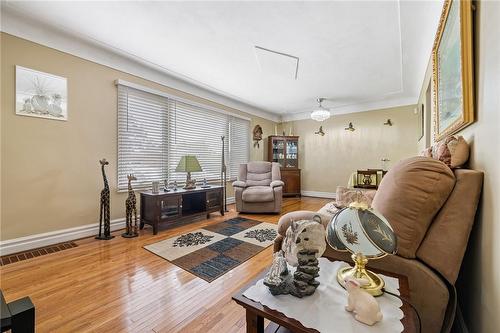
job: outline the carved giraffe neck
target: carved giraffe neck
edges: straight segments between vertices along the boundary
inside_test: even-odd
[[[104,165],[101,166],[102,173],[104,184],[104,189],[107,189],[109,192],[109,187],[105,172]]]
[[[134,195],[134,191],[133,191],[131,183],[131,179],[129,179],[128,182],[128,191],[129,195]]]

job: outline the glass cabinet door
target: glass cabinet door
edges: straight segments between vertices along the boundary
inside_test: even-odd
[[[287,139],[286,144],[286,163],[285,168],[298,168],[298,141],[294,140],[295,141],[288,141]]]
[[[285,157],[286,159],[285,152],[285,140],[278,138],[273,138],[272,145],[272,156],[273,162],[275,162],[279,163],[281,167],[285,167]]]
[[[160,200],[161,219],[166,219],[174,217],[180,216],[182,207],[180,203],[180,197],[176,196],[177,197],[167,197]]]
[[[220,191],[208,191],[206,194],[206,198],[207,210],[220,207],[222,198],[221,196],[222,192]]]

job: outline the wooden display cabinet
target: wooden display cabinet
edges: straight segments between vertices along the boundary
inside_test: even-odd
[[[299,148],[298,144],[299,136],[268,136],[268,161],[272,162],[276,162],[280,164],[282,181],[285,183],[283,191],[283,196],[300,196],[301,190],[301,182],[300,171],[298,163],[299,159]]]

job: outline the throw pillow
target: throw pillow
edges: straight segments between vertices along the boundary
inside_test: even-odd
[[[420,154],[420,156],[431,157],[440,161],[444,163],[452,169],[459,168],[463,166],[467,161],[469,157],[469,145],[465,139],[461,136],[456,137],[454,136],[449,136],[441,141],[436,143],[430,147],[424,149]]]

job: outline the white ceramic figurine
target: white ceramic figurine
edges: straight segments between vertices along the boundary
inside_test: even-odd
[[[292,266],[297,267],[298,263],[297,255],[300,251],[305,249],[310,250],[316,250],[316,258],[321,257],[326,250],[325,229],[321,223],[321,219],[319,215],[315,215],[312,220],[307,220],[293,221],[288,229],[287,229],[285,237],[282,244],[282,249],[288,263]]]
[[[346,307],[345,306],[346,311],[353,312],[355,313],[355,319],[358,321],[371,326],[380,321],[383,317],[378,303],[374,297],[360,287],[362,284],[369,283],[364,279],[357,279],[350,277],[344,281],[346,289],[348,293],[348,301]]]

